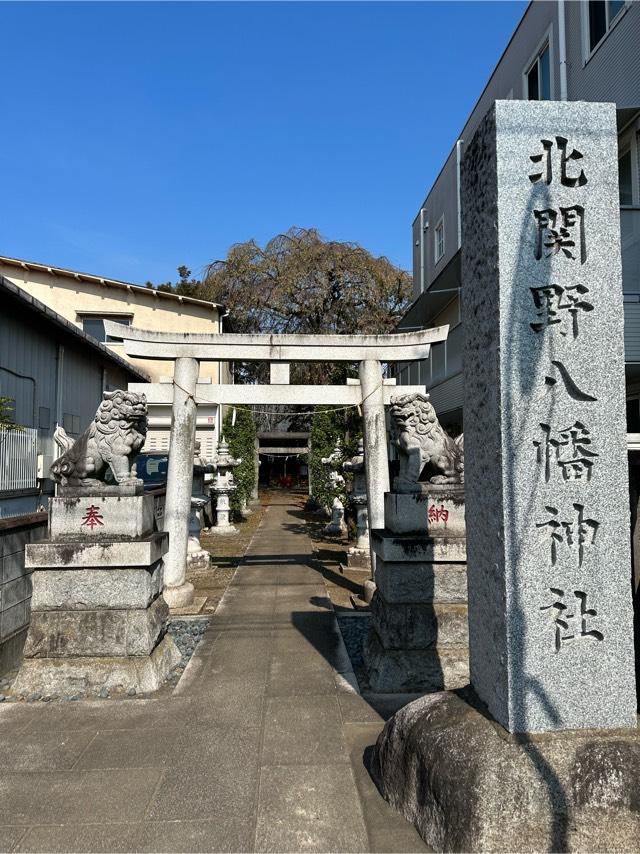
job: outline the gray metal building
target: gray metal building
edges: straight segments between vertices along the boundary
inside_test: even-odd
[[[402,365],[397,373],[399,384],[423,383],[429,388],[431,399],[443,422],[454,429],[463,427],[463,395],[462,370],[463,316],[460,298],[460,245],[459,169],[464,146],[495,99],[540,99],[605,101],[616,102],[618,114],[620,193],[628,406],[628,432],[640,434],[640,3],[621,0],[578,0],[574,2],[533,0],[527,9],[428,194],[417,212],[412,228],[414,301],[398,326],[405,329],[449,323],[451,327],[448,342],[433,346],[429,361]]]
[[[53,435],[56,425],[61,424],[70,436],[77,437],[93,419],[104,390],[127,387],[128,382],[148,381],[147,375],[59,315],[4,278],[0,277],[0,395],[13,401],[13,420],[25,428],[20,431],[0,431],[0,519],[33,512],[46,504],[48,494],[53,493],[52,484],[46,476],[55,453]]]

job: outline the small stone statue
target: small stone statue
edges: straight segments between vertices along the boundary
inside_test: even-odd
[[[65,488],[105,487],[105,475],[110,468],[117,486],[142,484],[136,477],[135,467],[131,463],[144,445],[147,429],[147,405],[145,395],[123,390],[103,393],[103,399],[93,421],[84,433],[76,441],[68,436],[62,427],[57,428],[55,436],[56,443],[63,449],[63,453],[50,467],[51,478]]]
[[[421,485],[419,481],[424,469],[430,475],[429,482],[435,484],[462,484],[464,480],[464,452],[462,434],[455,441],[443,429],[438,419],[434,408],[426,395],[415,393],[413,394],[392,396],[390,411],[392,416],[395,435],[394,442],[399,452],[399,474],[395,482],[395,491],[400,493],[421,492]]]
[[[357,537],[356,544],[348,550],[349,563],[359,558],[368,560],[370,544],[368,518],[368,502],[366,482],[363,439],[360,437],[356,455],[343,463],[343,470],[353,475],[350,494],[350,499],[356,510],[356,519]]]
[[[342,536],[346,531],[346,526],[344,520],[344,504],[342,500],[344,496],[340,493],[334,497],[331,510],[331,521],[324,527],[324,533],[333,536]],[[332,471],[329,476],[332,488],[335,491],[341,490],[345,485],[345,478],[336,471]]]

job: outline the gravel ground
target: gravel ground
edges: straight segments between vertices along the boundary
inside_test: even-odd
[[[366,614],[350,615],[339,611],[336,615],[339,627],[344,640],[347,651],[354,669],[360,679],[360,672],[363,667],[363,656],[362,651],[363,645],[368,633],[370,624],[370,615]]]
[[[183,670],[191,657],[197,644],[204,634],[209,624],[209,618],[203,617],[194,617],[192,618],[173,618],[169,620],[167,628],[168,633],[173,636],[175,642],[182,656],[182,661],[176,668],[176,670],[180,668]]]

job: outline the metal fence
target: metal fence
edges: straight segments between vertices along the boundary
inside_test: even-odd
[[[5,428],[0,428],[0,492],[13,490],[32,489],[37,487],[37,430],[33,428],[25,428],[18,430],[9,430]]]

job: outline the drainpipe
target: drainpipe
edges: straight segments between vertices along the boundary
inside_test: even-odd
[[[424,231],[425,233],[424,218],[425,210],[421,207],[419,220],[420,236],[419,242],[420,248],[420,293],[424,293],[424,286],[425,282],[424,271]]]
[[[558,0],[558,31],[559,53],[560,96],[560,101],[567,101],[567,70],[566,47],[565,10],[565,0]]]
[[[64,347],[58,344],[56,380],[56,426],[61,426],[63,418],[63,386],[64,364]]]
[[[456,171],[457,193],[457,229],[458,249],[462,248],[461,247],[462,230],[461,223],[461,163],[463,139],[458,139],[456,143]]]

